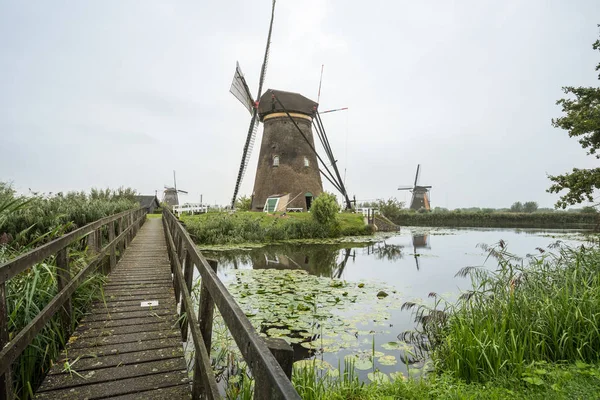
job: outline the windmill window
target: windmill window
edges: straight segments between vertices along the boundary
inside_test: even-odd
[[[279,166],[279,157],[280,156],[277,155],[273,156],[273,166]]]
[[[308,158],[306,157],[304,157],[304,165],[305,167],[309,167],[310,163]]]

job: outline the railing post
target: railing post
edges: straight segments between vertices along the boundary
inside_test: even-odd
[[[199,328],[202,336],[209,356],[210,356],[212,336],[213,319],[214,309],[214,302],[206,286],[203,281],[201,286],[200,301],[198,315]],[[203,391],[200,374],[200,364],[197,359],[198,355],[195,356],[195,361],[192,392],[192,398],[199,398]],[[217,260],[208,260],[211,267],[216,273],[217,270]]]
[[[69,261],[68,248],[63,248],[56,254],[57,280],[57,288],[59,293],[70,281],[71,275]],[[71,298],[69,298],[64,303],[59,313],[61,321],[61,324],[68,337],[71,333],[72,319],[72,305]]]
[[[284,340],[280,338],[265,338],[265,343],[283,370],[287,377],[291,380],[294,357],[294,353],[292,347]],[[252,372],[255,377],[254,399],[258,400],[279,398],[272,391],[272,386],[260,378],[265,375],[265,371],[260,371],[261,365],[257,364],[255,368]]]
[[[109,270],[110,273],[116,265],[116,244],[113,244],[110,251]],[[108,238],[109,244],[113,242],[115,238],[115,221],[112,221],[108,226]]]
[[[193,262],[191,258],[190,252],[186,252],[185,262],[184,269],[184,278],[186,286],[191,295],[192,282],[193,274]],[[182,330],[182,338],[184,342],[187,341],[188,333],[188,329],[189,319],[185,318],[183,322],[181,330]],[[181,311],[183,315],[185,309],[182,301]]]
[[[4,281],[0,285],[0,350],[9,342],[8,321],[6,295],[6,285]],[[13,399],[12,374],[12,368],[8,368],[4,375],[0,375],[0,398],[9,400]]]
[[[95,238],[96,232],[94,231],[92,232],[90,232],[87,236],[87,245],[88,251],[92,254],[94,254],[96,251],[96,243],[97,243]]]

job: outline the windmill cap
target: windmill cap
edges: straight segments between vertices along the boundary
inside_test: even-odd
[[[318,106],[316,102],[307,98],[302,95],[297,93],[278,90],[268,89],[261,97],[259,101],[258,111],[261,122],[265,116],[272,113],[285,112],[279,102],[282,104],[289,113],[298,113],[310,116],[314,115],[315,111]],[[273,95],[280,101],[276,101]]]

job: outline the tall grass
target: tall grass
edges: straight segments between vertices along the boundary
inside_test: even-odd
[[[499,376],[521,377],[528,365],[534,362],[563,363],[585,362],[596,363],[600,361],[600,250],[582,246],[578,248],[558,247],[552,253],[541,249],[538,257],[524,261],[508,252],[503,241],[492,247],[483,246],[498,263],[498,269],[492,271],[477,267],[465,267],[456,275],[472,278],[472,290],[463,293],[458,302],[451,304],[443,301],[434,292],[430,295],[437,300],[434,308],[421,305],[407,304],[407,308],[413,308],[420,330],[431,346],[438,369],[452,374],[469,382],[476,381],[482,382]]]
[[[0,182],[0,264],[64,233],[109,215],[133,208],[137,205],[131,197],[134,192],[128,189],[98,191],[94,189],[89,195],[81,192],[47,196],[35,195],[27,197],[17,196],[10,186]],[[51,256],[43,262],[35,265],[7,282],[7,300],[9,335],[11,339],[34,319],[58,292],[55,257]],[[17,397],[21,399],[29,399],[64,346],[69,336],[56,315],[41,331],[12,366],[14,387]],[[104,278],[99,272],[89,275],[72,297],[73,323],[69,330],[73,330],[76,324],[84,314],[90,302],[102,298],[102,285]],[[75,276],[89,261],[86,251],[85,242],[73,243],[68,249],[70,262],[71,276]]]

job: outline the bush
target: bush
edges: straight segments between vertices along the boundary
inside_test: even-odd
[[[236,200],[235,205],[235,209],[239,211],[250,211],[251,209],[252,204],[252,200],[250,197],[246,196],[241,196]]]
[[[323,225],[330,225],[335,223],[337,215],[339,211],[339,205],[335,196],[332,194],[324,192],[313,201],[311,209],[311,214],[314,220]]]

